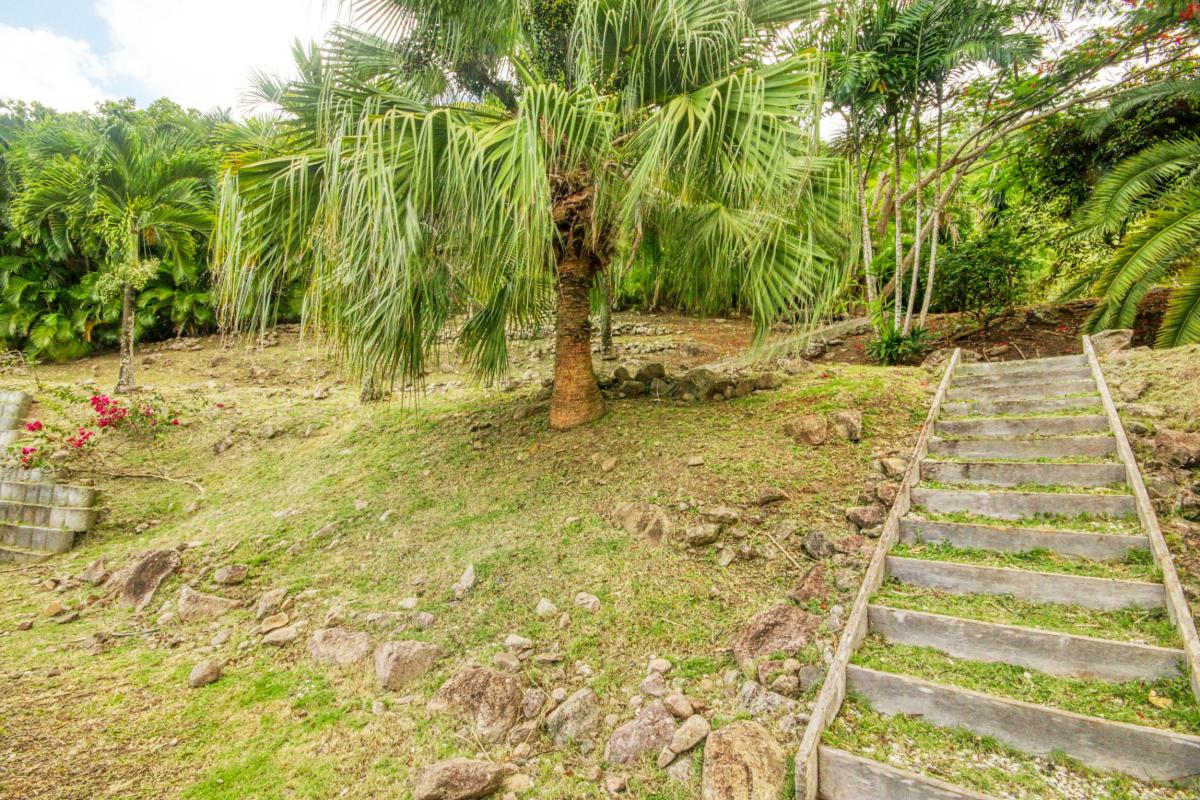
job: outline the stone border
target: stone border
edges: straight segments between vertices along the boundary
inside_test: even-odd
[[[1189,681],[1195,697],[1200,701],[1200,640],[1169,550],[1141,476],[1141,472],[1108,388],[1090,337],[1083,336],[1083,348],[1101,396],[1101,400],[1117,443],[1117,450],[1126,468],[1128,479],[1143,528],[1149,538],[1150,548],[1156,564],[1162,572],[1166,593],[1166,605],[1170,617],[1180,632],[1187,661]]]
[[[816,800],[818,793],[820,740],[825,729],[836,717],[846,696],[847,668],[853,652],[866,636],[868,629],[868,608],[870,597],[881,586],[886,574],[886,556],[899,538],[900,520],[909,511],[911,490],[919,480],[920,463],[926,456],[929,441],[953,376],[961,357],[961,349],[957,347],[946,363],[945,370],[914,448],[895,500],[890,510],[842,634],[832,663],[813,707],[811,716],[795,758],[795,797],[799,800]]]

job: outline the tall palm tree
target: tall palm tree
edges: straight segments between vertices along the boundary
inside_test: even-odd
[[[780,315],[810,320],[822,311],[841,284],[841,261],[823,247],[823,226],[837,221],[841,206],[836,163],[819,157],[816,120],[821,106],[820,62],[813,52],[786,53],[788,32],[812,17],[811,0],[580,0],[576,3],[514,0],[483,4],[429,0],[362,0],[352,5],[371,24],[372,34],[337,31],[306,75],[278,85],[280,96],[310,111],[288,109],[279,125],[285,151],[262,159],[235,158],[224,175],[215,249],[223,309],[228,322],[267,323],[282,285],[299,280],[306,289],[305,316],[360,375],[418,384],[441,331],[459,312],[458,347],[482,377],[495,377],[507,369],[506,328],[555,316],[556,348],[550,424],[563,430],[597,419],[605,410],[592,366],[589,294],[602,276],[643,250],[671,254],[669,267],[709,293],[751,308],[760,338]],[[566,20],[545,11],[575,5]]]
[[[115,391],[119,393],[134,390],[135,303],[137,292],[157,274],[160,254],[168,255],[178,263],[195,257],[199,239],[211,231],[213,161],[208,149],[186,130],[118,122],[102,131],[49,127],[35,134],[27,156],[40,162],[26,176],[11,205],[15,227],[30,238],[47,242],[58,259],[80,250],[97,253],[102,264],[99,284],[102,294],[122,297],[119,373]]]

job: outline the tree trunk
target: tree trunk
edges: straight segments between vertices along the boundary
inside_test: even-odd
[[[895,253],[895,266],[894,277],[895,293],[893,319],[893,327],[899,331],[901,324],[901,308],[903,304],[903,246],[902,237],[903,227],[902,204],[898,202],[901,177],[901,127],[899,109],[895,113],[894,131],[895,136],[893,167],[897,201],[893,203],[893,210],[895,233],[894,241]]]
[[[915,211],[915,237],[913,249],[914,255],[911,283],[908,296],[903,332],[907,336],[912,328],[915,299],[917,293],[922,251],[922,221],[921,192],[919,191],[914,195]],[[921,141],[920,108],[919,103],[914,102],[914,147],[915,181],[919,186],[921,178]]]
[[[872,271],[873,253],[872,235],[866,195],[866,177],[859,156],[857,167],[858,198],[860,207],[861,218],[862,252],[866,284],[867,302],[872,305],[875,301],[877,292],[875,276]]]
[[[924,328],[931,301],[938,252],[941,214],[939,205],[941,201],[941,168],[943,155],[942,132],[943,121],[942,116],[943,103],[942,88],[939,82],[937,93],[937,118],[935,166],[937,173],[935,184],[935,205],[932,232],[930,242],[930,252],[928,272],[918,325]]]
[[[360,403],[365,404],[369,404],[382,401],[385,397],[385,392],[381,385],[376,379],[374,374],[368,372],[363,376],[360,388]]]
[[[136,387],[133,370],[134,342],[134,290],[131,284],[123,285],[122,314],[120,333],[120,355],[118,380],[114,391],[118,394],[132,392]]]
[[[609,359],[614,357],[613,350],[612,316],[613,298],[613,278],[611,269],[603,276],[603,303],[601,315],[601,353],[603,358]]]
[[[589,296],[594,274],[593,266],[581,260],[569,259],[558,263],[555,371],[553,391],[550,408],[550,426],[557,430],[568,430],[599,418],[605,413],[605,407],[593,369],[589,315]]]

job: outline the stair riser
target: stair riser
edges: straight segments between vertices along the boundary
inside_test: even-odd
[[[0,410],[0,430],[10,430],[23,429],[26,421],[26,415],[19,413],[5,413]]]
[[[901,582],[957,594],[1008,595],[1035,602],[1077,605],[1103,611],[1111,611],[1134,607],[1151,609],[1162,608],[1165,601],[1165,588],[1160,584],[1155,584],[990,567],[889,556],[887,560],[887,574]]]
[[[0,525],[0,546],[7,546],[36,551],[51,553],[62,553],[70,549],[74,544],[76,533],[72,531],[9,525]]]
[[[1002,389],[1008,386],[1029,384],[1037,382],[1082,381],[1092,380],[1090,370],[1086,365],[1076,367],[1062,367],[1051,369],[1036,369],[993,374],[956,375],[951,385],[956,388],[975,388],[984,392],[994,389]]]
[[[902,541],[945,544],[960,548],[1019,553],[1045,549],[1061,555],[1082,557],[1098,561],[1117,562],[1126,560],[1130,550],[1148,550],[1147,536],[1135,536],[995,527],[980,525],[928,521],[906,518],[900,524]]]
[[[40,469],[32,469],[28,470],[14,467],[8,468],[0,468],[0,481],[4,482],[25,483],[54,483],[54,477],[49,471]]]
[[[974,387],[950,387],[947,392],[947,399],[951,401],[969,401],[986,399],[992,401],[1029,400],[1097,392],[1096,386],[1093,380],[1074,380],[1049,383],[1037,381],[1026,383],[1016,383],[1003,386],[982,388]]]
[[[826,747],[821,747],[818,756],[820,786],[818,795],[821,800],[993,800],[985,795],[901,770],[882,763]]]
[[[972,363],[961,364],[958,368],[956,374],[961,375],[977,375],[1006,374],[1035,371],[1052,371],[1056,369],[1065,369],[1073,367],[1087,366],[1088,362],[1083,355],[1073,355],[1030,360]]]
[[[6,482],[0,482],[0,502],[11,502],[74,507],[88,507],[95,504],[95,490],[90,488],[51,484],[30,484]]]
[[[31,396],[24,392],[16,391],[0,391],[0,404],[27,404],[31,402]]]
[[[1152,682],[1160,678],[1172,678],[1181,675],[1179,665],[1185,657],[1183,651],[1131,643],[1119,642],[908,611],[872,605],[868,611],[870,629],[893,643],[934,648],[955,658],[986,662],[997,662],[1019,666],[1058,676],[1097,679],[1115,682],[1136,681]]]
[[[939,421],[936,426],[937,435],[944,436],[979,437],[995,438],[1046,435],[1071,435],[1109,432],[1107,417],[1101,416],[1065,416],[1063,417],[974,419]]]
[[[96,520],[96,509],[84,508],[64,508],[49,506],[17,504],[13,503],[0,503],[0,523],[9,523],[20,525],[47,528],[55,528],[81,532],[90,529]]]
[[[30,553],[16,550],[12,550],[0,547],[0,563],[25,564],[31,564],[40,563],[51,557],[51,554],[45,553]]]
[[[0,446],[5,446],[10,445],[24,438],[26,432],[22,429],[0,430]]]
[[[1200,739],[1146,727],[1111,722],[1026,703],[987,696],[983,694],[852,666],[847,670],[848,690],[864,697],[876,711],[890,715],[913,715],[935,725],[950,728],[962,727],[982,736],[990,736],[1021,751],[1040,756],[1062,751],[1093,769],[1119,771],[1143,780],[1168,782],[1187,779],[1200,773]]]
[[[1099,409],[1101,404],[1100,398],[1097,394],[1095,397],[1075,397],[1053,398],[1037,401],[1020,400],[1014,401],[999,401],[981,400],[977,402],[958,402],[945,404],[942,409],[945,416],[952,417],[1016,415],[1052,415],[1059,413],[1084,409]]]
[[[1120,517],[1131,516],[1137,512],[1133,495],[1124,495],[966,491],[919,488],[912,490],[912,503],[935,513],[969,513],[1001,519],[1015,520],[1040,515],[1080,516],[1084,514]]]
[[[936,456],[964,458],[1025,460],[1047,458],[1098,457],[1113,456],[1116,452],[1116,440],[1111,436],[1014,441],[1004,440],[956,440],[934,439],[929,442],[929,454]]]
[[[982,484],[998,486],[1014,486],[1024,484],[1087,487],[1107,486],[1126,482],[1125,466],[1119,463],[1105,464],[984,463],[974,462],[941,462],[925,460],[921,466],[921,479],[946,483]]]

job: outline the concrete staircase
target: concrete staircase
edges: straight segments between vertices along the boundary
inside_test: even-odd
[[[967,732],[1032,756],[1071,757],[1090,773],[1121,773],[1148,785],[1200,785],[1200,730],[1155,727],[1083,714],[1034,702],[1003,682],[965,688],[962,674],[990,675],[988,663],[1020,666],[1032,686],[1038,675],[1113,683],[1188,680],[1195,700],[1200,688],[1200,645],[1173,566],[1089,340],[1084,355],[1009,363],[958,365],[957,353],[948,369],[908,474],[821,694],[797,759],[797,798],[835,800],[993,800],[989,795],[885,762],[887,741],[855,753],[820,743],[848,695],[875,714],[916,718],[938,728]],[[1103,625],[1090,636],[1038,627],[1059,608],[1111,614],[1140,608],[1175,622],[1176,646],[1147,643],[1136,635],[1108,636]],[[999,597],[1016,607],[1048,609],[1038,620],[1008,619],[1009,624],[909,608],[888,599],[908,592],[949,600],[948,609],[979,597]],[[1015,783],[998,790],[999,797],[1031,796]],[[854,655],[867,649],[876,659]],[[952,665],[941,680],[941,664]]]
[[[57,483],[52,475],[44,471],[9,468],[0,470],[0,563],[34,564],[73,547],[77,535],[90,529],[96,520],[95,489]],[[24,424],[33,399],[25,392],[0,392],[0,445],[7,447],[18,444],[25,434]]]

